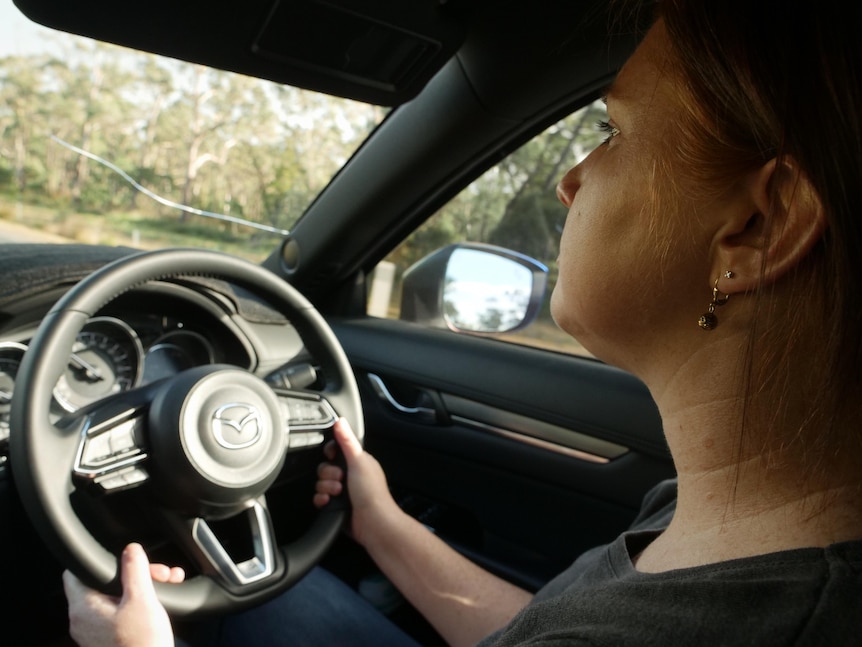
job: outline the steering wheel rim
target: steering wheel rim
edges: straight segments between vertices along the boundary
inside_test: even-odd
[[[365,432],[358,388],[349,361],[330,327],[307,299],[267,269],[229,255],[197,249],[169,249],[135,254],[112,262],[81,281],[66,293],[44,318],[28,347],[18,372],[15,393],[26,393],[27,398],[14,397],[10,417],[10,459],[16,486],[35,527],[58,560],[89,585],[114,594],[119,590],[117,560],[94,536],[73,509],[70,497],[77,487],[73,475],[80,457],[69,456],[70,450],[81,454],[81,430],[57,427],[48,416],[54,386],[67,366],[73,342],[88,320],[119,295],[144,283],[194,276],[227,281],[262,297],[289,319],[313,357],[323,366],[327,381],[321,393],[337,415],[347,418],[361,442]],[[270,598],[293,584],[318,562],[338,535],[346,516],[345,501],[338,500],[317,513],[311,527],[294,542],[275,547],[272,569],[262,580],[231,587],[219,574],[198,575],[179,585],[156,585],[160,600],[170,613],[180,616],[243,608]],[[255,461],[281,446],[276,419],[266,437],[271,444],[256,452]],[[261,487],[265,491],[280,466],[267,464]],[[257,516],[268,522],[268,511],[251,497]],[[186,444],[194,432],[182,427],[180,443]],[[226,381],[205,371],[200,380]],[[227,490],[232,504],[241,491]],[[216,367],[210,372],[225,370],[240,371],[237,367]],[[147,414],[154,405],[151,398],[144,405]],[[252,382],[260,378],[249,378],[250,394],[257,386]]]

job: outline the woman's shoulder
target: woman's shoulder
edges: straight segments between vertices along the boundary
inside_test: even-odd
[[[655,574],[615,572],[616,568],[605,569],[605,579],[591,578],[528,607],[498,639],[497,645],[550,645],[561,640],[560,644],[668,644],[683,645],[706,644],[754,644],[793,645],[852,644],[858,637],[858,613],[862,592],[862,540],[823,548],[800,549]]]

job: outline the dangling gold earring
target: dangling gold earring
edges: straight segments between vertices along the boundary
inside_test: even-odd
[[[714,283],[712,299],[707,311],[698,319],[698,324],[702,330],[711,330],[715,328],[718,322],[715,312],[716,307],[726,304],[729,299],[729,295],[721,293],[718,288],[719,278],[717,278]],[[728,279],[733,277],[733,272],[729,270],[723,273],[723,276]]]

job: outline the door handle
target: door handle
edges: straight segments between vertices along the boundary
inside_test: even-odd
[[[368,373],[367,375],[374,391],[381,400],[399,413],[418,418],[421,422],[428,423],[436,423],[438,419],[437,411],[431,407],[415,405],[411,406],[402,403],[397,400],[380,376],[373,373]],[[432,398],[420,390],[420,399],[424,396],[430,399]]]

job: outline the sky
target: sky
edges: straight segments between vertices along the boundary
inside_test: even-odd
[[[0,58],[13,54],[32,54],[46,51],[50,46],[50,34],[57,32],[38,25],[24,16],[11,0],[0,0]]]

